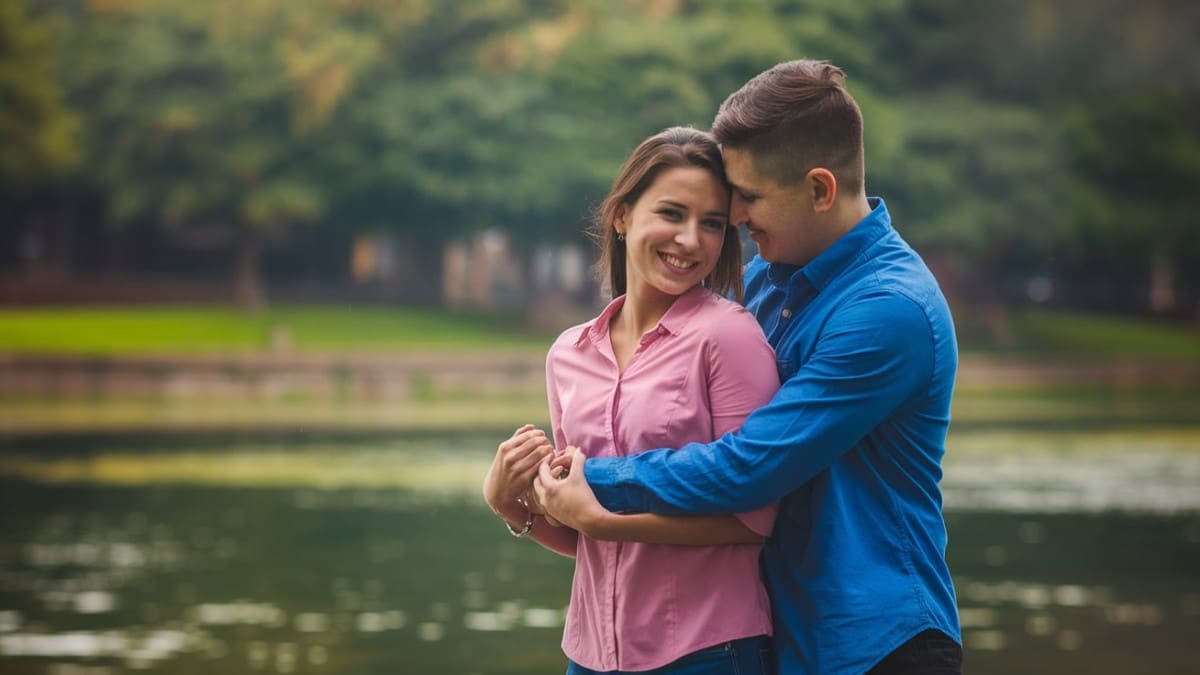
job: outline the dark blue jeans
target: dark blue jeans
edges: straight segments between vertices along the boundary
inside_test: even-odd
[[[769,640],[765,635],[731,641],[693,652],[663,667],[649,671],[636,671],[640,675],[774,675],[773,656],[770,650]],[[635,671],[596,671],[585,668],[573,662],[569,662],[566,675],[618,675]]]
[[[885,657],[882,661],[869,671],[867,675],[962,675],[963,654],[962,647],[948,636],[938,630],[930,629],[918,634]]]

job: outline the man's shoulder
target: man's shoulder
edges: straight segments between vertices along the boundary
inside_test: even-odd
[[[852,296],[871,295],[886,295],[910,300],[927,312],[940,312],[947,304],[937,280],[918,253],[893,231],[893,236],[883,238],[860,262],[861,267],[849,276],[848,288]]]

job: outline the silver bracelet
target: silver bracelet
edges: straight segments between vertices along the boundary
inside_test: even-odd
[[[534,515],[523,498],[518,498],[517,502],[525,508],[527,515],[526,520],[522,529],[518,531],[511,526],[506,519],[502,519],[505,525],[511,535],[518,538],[527,536],[532,530],[534,519]]]

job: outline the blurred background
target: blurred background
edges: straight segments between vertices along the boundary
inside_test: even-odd
[[[546,424],[542,359],[553,336],[601,306],[586,224],[622,161],[642,138],[672,124],[707,128],[720,102],[749,78],[783,59],[827,58],[845,69],[866,121],[868,193],[885,197],[899,229],[934,269],[954,309],[962,357],[943,487],[969,672],[1190,673],[1200,658],[1200,166],[1200,5],[1182,0],[856,0],[462,0],[0,0],[0,672],[16,674],[209,673],[560,673],[566,664],[558,648],[572,563],[508,535],[482,503],[479,486],[497,444],[524,421]]]

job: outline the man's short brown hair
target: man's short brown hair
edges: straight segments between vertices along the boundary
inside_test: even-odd
[[[864,187],[863,127],[861,110],[845,88],[845,72],[826,61],[797,60],[779,64],[753,78],[723,102],[712,125],[712,133],[723,146],[749,151],[758,170],[781,185],[797,184],[812,169],[822,167],[832,172],[844,194],[860,194]]]

